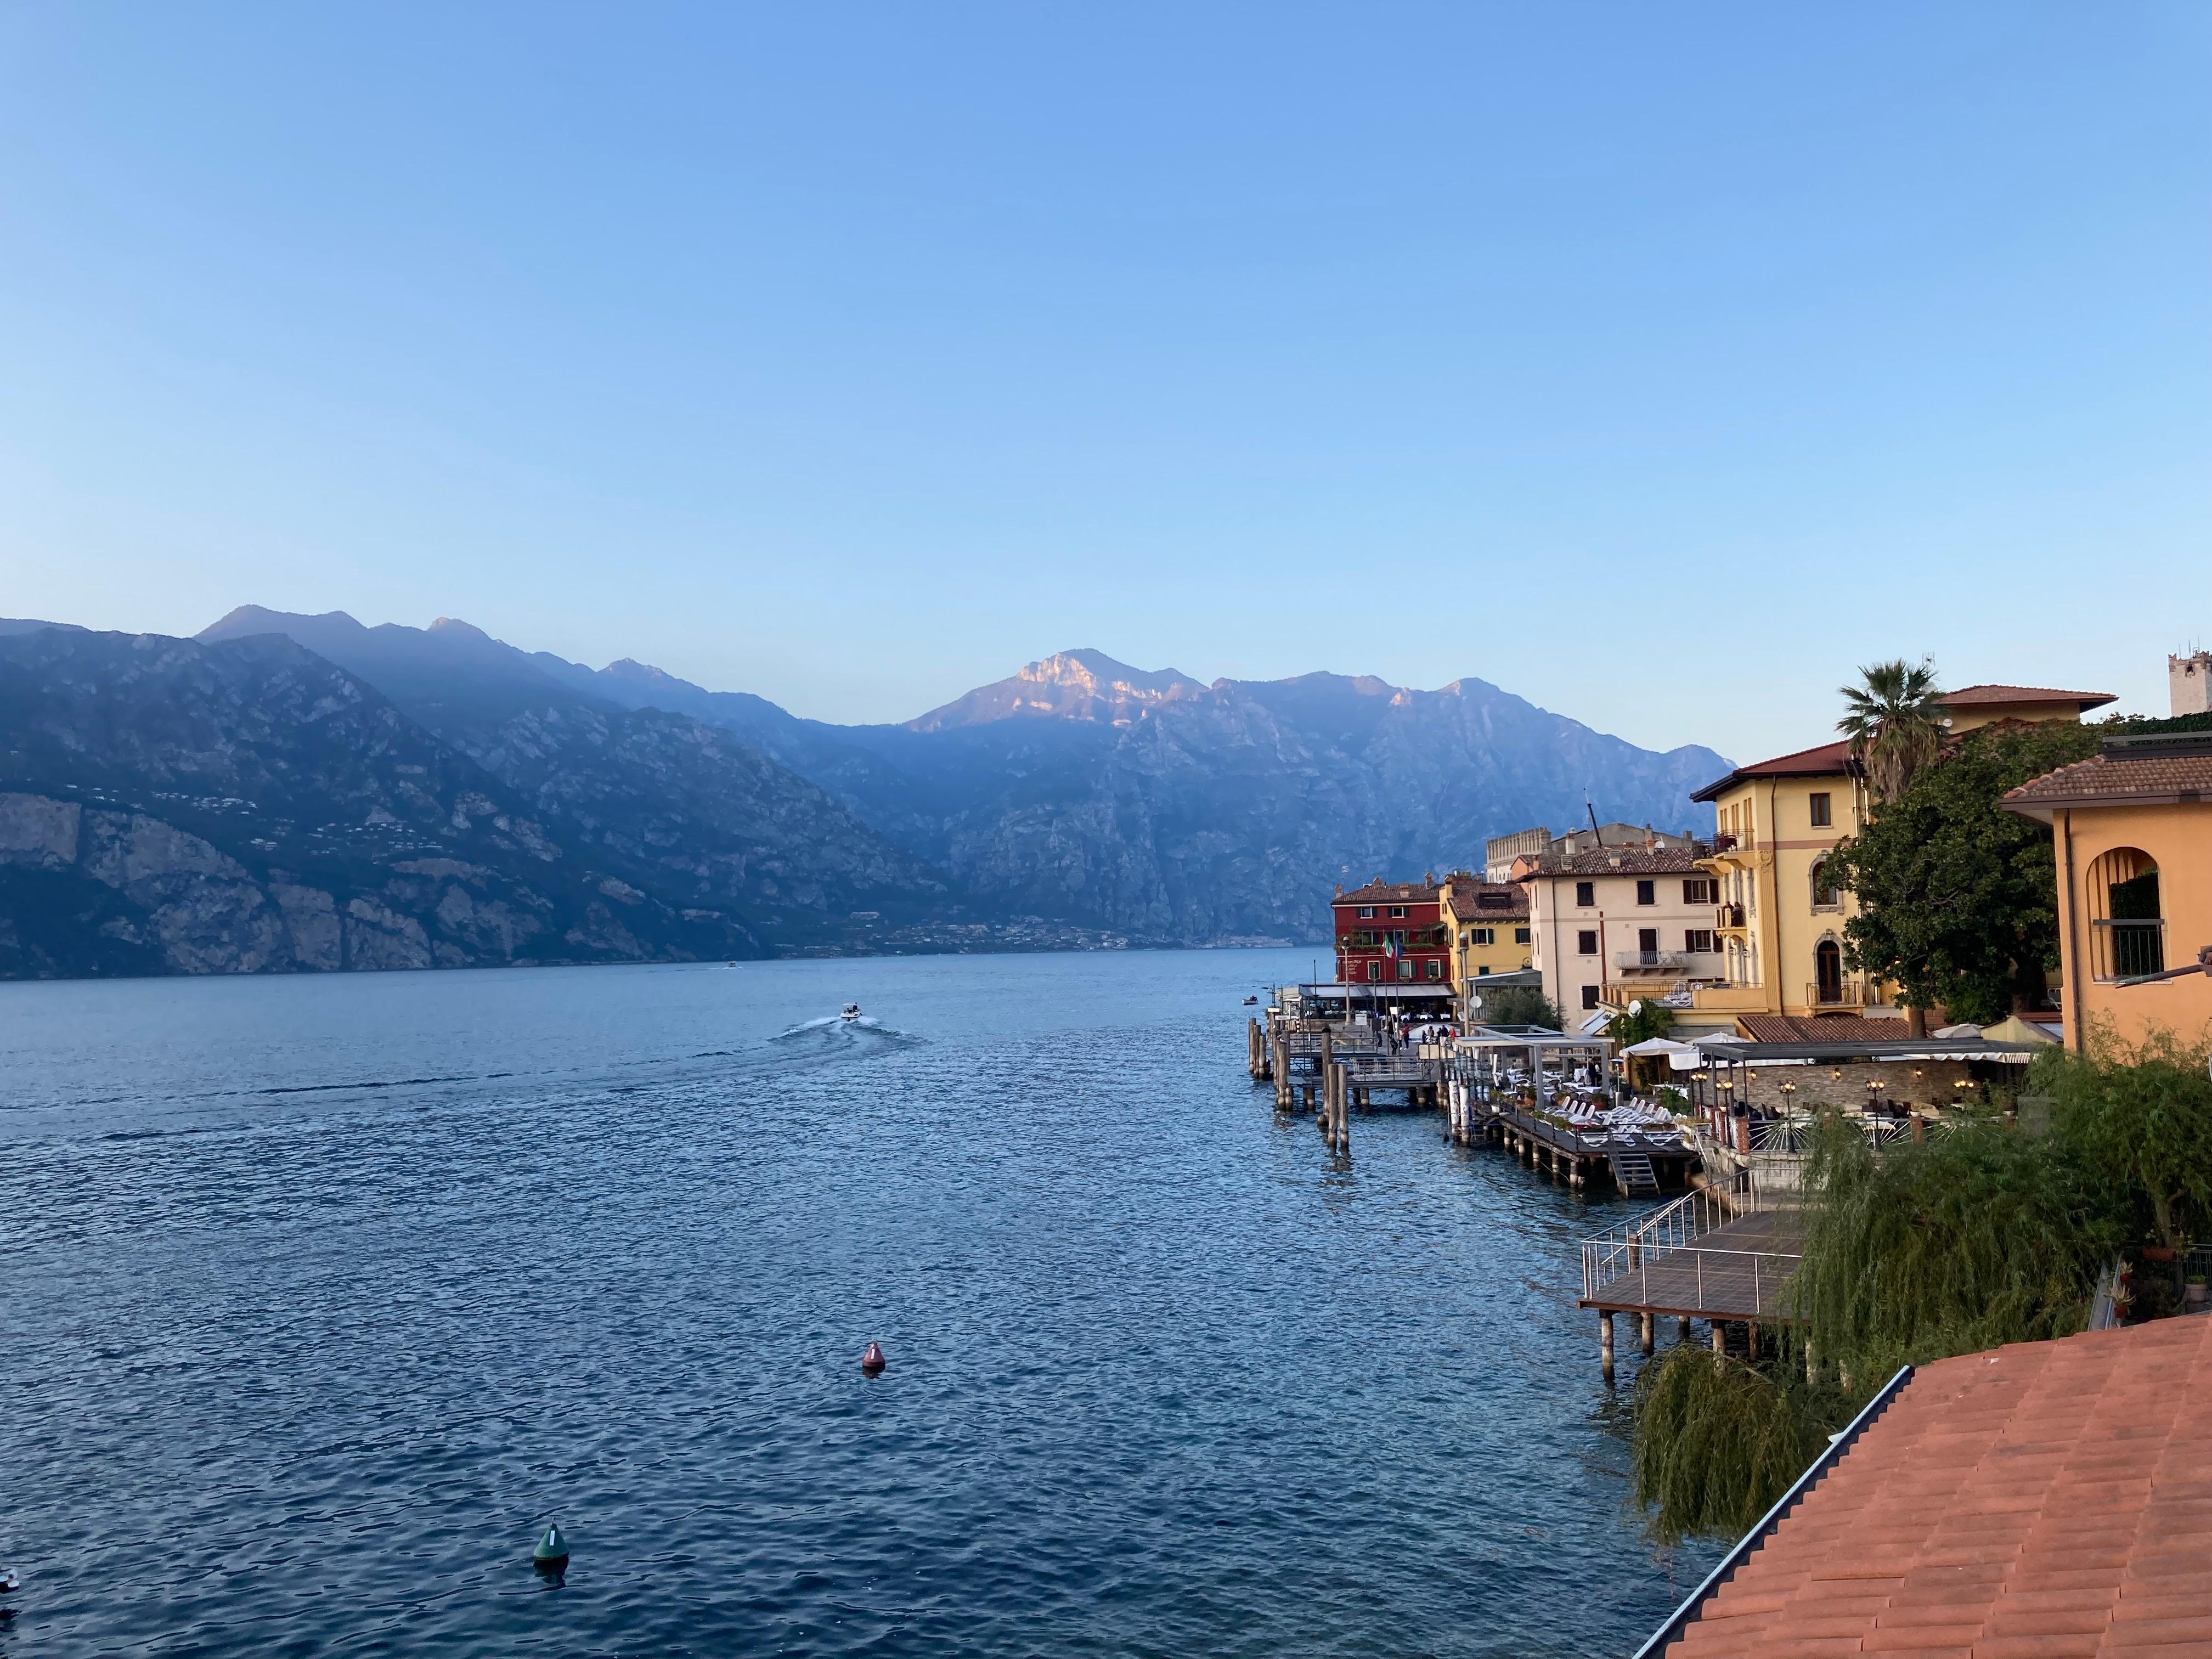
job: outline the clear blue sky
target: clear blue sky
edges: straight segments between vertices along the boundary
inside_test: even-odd
[[[2212,629],[2212,5],[1197,6],[1152,7],[15,5],[0,26],[0,613],[187,633],[240,601],[420,623],[442,613],[595,664],[624,653],[830,720],[902,719],[1054,649],[1079,645],[1211,678],[1340,669],[1427,687],[1472,674],[1648,745],[1701,740],[1742,758],[1825,738],[1840,678],[1876,655],[1932,653],[1946,677],[2103,687],[2163,713],[2165,654]]]

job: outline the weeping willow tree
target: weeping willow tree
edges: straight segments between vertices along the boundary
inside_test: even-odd
[[[1739,1534],[1765,1513],[1897,1366],[2081,1330],[2096,1273],[2117,1236],[2112,1188],[2084,1174],[2066,1139],[2020,1136],[1994,1116],[1964,1121],[1921,1144],[1897,1144],[1876,1154],[1854,1124],[1835,1118],[1822,1125],[1808,1167],[1803,1256],[1787,1292],[1790,1322],[1765,1361],[1741,1361],[1684,1346],[1671,1352],[1639,1378],[1633,1433],[1633,1490],[1656,1537],[1673,1543],[1691,1534]]]
[[[1856,1127],[1838,1119],[1824,1125],[1811,1157],[1803,1261],[1790,1285],[1787,1344],[1801,1358],[1805,1349],[1862,1389],[1877,1385],[1899,1365],[2080,1331],[2099,1267],[2115,1239],[2111,1190],[2085,1178],[2063,1138],[2021,1136],[1994,1115],[1960,1121],[1922,1144],[1897,1144],[1877,1155]]]
[[[1758,1364],[1685,1346],[1671,1351],[1645,1368],[1638,1380],[1632,1452],[1632,1489],[1635,1501],[1650,1511],[1650,1531],[1669,1544],[1692,1534],[1739,1536],[1760,1517],[1819,1454],[1834,1422],[1842,1420],[1844,1402],[1836,1390],[1807,1384],[1799,1374],[1777,1364]]]

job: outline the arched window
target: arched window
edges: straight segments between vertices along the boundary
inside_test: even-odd
[[[1834,883],[1828,878],[1826,871],[1827,860],[1824,858],[1814,860],[1811,867],[1810,877],[1813,904],[1817,908],[1835,908],[1840,905],[1839,891]]]
[[[1822,939],[1815,947],[1815,1004],[1821,1006],[1832,1006],[1844,1001],[1843,963],[1839,946],[1834,939]]]
[[[2159,875],[2155,862],[2140,849],[2123,848],[2107,851],[2091,862],[2087,874],[2087,901],[2091,922],[2091,969],[2094,980],[2111,981],[2162,971],[2165,965]]]

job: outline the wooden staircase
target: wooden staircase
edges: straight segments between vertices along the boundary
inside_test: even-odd
[[[1620,1191],[1627,1196],[1658,1195],[1662,1190],[1650,1156],[1644,1152],[1628,1150],[1608,1150],[1607,1158],[1613,1178]]]

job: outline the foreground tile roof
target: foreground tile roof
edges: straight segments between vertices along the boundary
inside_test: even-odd
[[[1699,1609],[1666,1654],[1668,1659],[1802,1659],[1881,1651],[1963,1659],[2063,1659],[2095,1655],[2169,1659],[2212,1655],[2212,1316],[2185,1316],[1940,1361],[1920,1369],[1881,1414]]]

